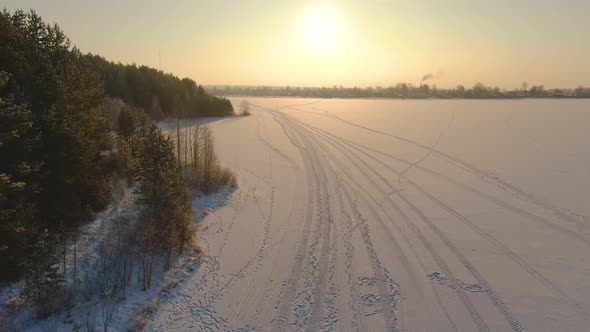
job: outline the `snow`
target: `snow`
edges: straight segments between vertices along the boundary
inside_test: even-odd
[[[33,305],[27,303],[22,295],[24,287],[24,280],[0,289],[0,323],[6,323],[9,328],[16,331],[72,331],[76,326],[83,329],[87,323],[96,330],[103,330],[102,319],[102,309],[108,312],[114,308],[112,321],[109,326],[108,331],[127,331],[139,326],[136,322],[147,320],[151,314],[157,310],[160,301],[174,295],[178,286],[196,270],[201,261],[198,251],[190,250],[180,256],[178,261],[167,273],[155,272],[153,286],[144,292],[138,280],[132,279],[124,298],[111,302],[107,300],[94,300],[79,303],[71,310],[44,320],[37,319],[36,311]],[[84,287],[86,279],[93,280],[100,277],[99,270],[100,250],[112,233],[115,219],[126,217],[133,221],[137,218],[138,210],[135,201],[134,187],[123,190],[120,197],[114,198],[112,203],[102,212],[98,213],[94,221],[84,226],[81,230],[77,248],[78,265],[77,263],[79,287]],[[229,187],[222,187],[217,192],[197,197],[192,202],[194,210],[199,212],[193,216],[195,224],[226,202],[233,189]],[[67,270],[72,271],[74,244],[68,247]],[[73,282],[71,272],[66,275],[67,287]],[[5,326],[0,325],[0,330]]]
[[[456,330],[585,331],[590,321],[590,178],[587,145],[590,101],[582,100],[319,100],[296,98],[248,98],[253,115],[210,122],[220,163],[237,173],[239,188],[207,203],[205,216],[199,227],[205,254],[202,261],[170,295],[160,300],[159,311],[149,319],[147,331],[300,331],[452,331]],[[231,98],[236,108],[244,98]]]

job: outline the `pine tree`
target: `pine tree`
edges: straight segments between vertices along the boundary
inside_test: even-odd
[[[176,253],[181,252],[192,237],[193,231],[190,225],[191,211],[190,203],[184,188],[184,181],[181,170],[174,153],[174,143],[153,124],[139,140],[136,156],[138,163],[135,180],[138,184],[137,192],[142,209],[140,216],[143,233],[142,263],[143,267],[143,285],[145,289],[150,287],[154,257],[158,255],[164,255],[166,259],[166,267],[170,266]]]
[[[15,273],[2,273],[2,277],[18,277],[19,268],[16,264],[22,256],[36,255],[30,244],[22,239],[37,239],[42,231],[47,243],[65,248],[67,239],[75,237],[80,223],[90,220],[94,212],[104,208],[108,200],[108,174],[101,164],[101,152],[110,148],[109,115],[104,105],[104,94],[101,81],[78,50],[71,49],[69,40],[57,26],[44,23],[37,13],[18,11],[11,14],[5,10],[0,15],[0,103],[0,150],[2,157],[0,164],[0,248],[4,254],[0,260],[0,269]],[[37,269],[29,269],[27,273],[42,273]]]

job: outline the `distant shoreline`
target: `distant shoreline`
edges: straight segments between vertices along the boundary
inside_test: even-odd
[[[531,99],[544,100],[577,100],[590,99],[590,97],[585,96],[581,97],[563,96],[565,97],[487,97],[474,97],[470,98],[462,97],[463,98],[455,97],[451,98],[433,97],[422,98],[418,97],[407,97],[403,98],[399,97],[332,97],[310,96],[268,95],[250,95],[246,94],[242,95],[236,94],[214,94],[217,96],[228,98],[236,97],[251,98],[289,98],[312,99],[333,99],[356,100],[444,100],[517,100],[527,100]]]
[[[414,100],[431,99],[443,100],[450,99],[523,99],[533,98],[544,99],[577,99],[590,98],[590,88],[580,86],[574,89],[546,89],[541,85],[537,85],[527,88],[525,82],[522,89],[503,90],[498,87],[491,87],[478,83],[469,88],[459,85],[455,88],[443,89],[421,83],[418,87],[406,82],[386,87],[371,87],[361,88],[357,87],[347,88],[339,86],[316,88],[258,86],[254,87],[228,86],[222,88],[215,86],[204,86],[207,92],[214,95],[229,96],[289,97],[315,98],[370,99],[410,99]]]

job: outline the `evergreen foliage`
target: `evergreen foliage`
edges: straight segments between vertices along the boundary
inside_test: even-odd
[[[35,266],[35,258],[55,248],[55,243],[66,239],[68,233],[80,223],[88,220],[108,202],[108,173],[103,170],[100,161],[100,152],[110,148],[111,142],[108,123],[109,115],[104,105],[104,96],[100,79],[89,66],[77,49],[71,49],[69,41],[58,27],[47,24],[34,12],[26,13],[18,10],[12,14],[4,10],[0,16],[0,138],[0,176],[1,180],[0,191],[0,241],[1,245],[0,264],[3,279],[17,277],[22,270],[19,266]],[[37,269],[24,268],[28,280],[37,279]],[[59,263],[46,256],[44,262],[49,265]],[[46,283],[34,282],[31,287],[42,287]],[[37,295],[41,290],[35,289]]]
[[[174,153],[174,143],[159,130],[156,126],[152,125],[146,132],[139,136],[135,158],[139,161],[134,177],[138,185],[137,191],[142,209],[140,217],[143,234],[142,263],[144,269],[143,273],[144,287],[149,289],[154,256],[159,255],[165,256],[166,266],[169,267],[175,254],[182,251],[193,235],[193,231],[190,226],[191,206],[184,188],[184,181],[181,169],[176,160]]]
[[[152,124],[146,112],[154,118],[173,116],[188,117],[232,114],[233,109],[229,100],[208,95],[203,88],[190,79],[183,79],[143,66],[115,64],[93,55],[82,55],[70,42],[57,25],[46,24],[35,12],[16,11],[12,13],[5,10],[0,13],[0,156],[0,282],[24,277],[27,282],[27,294],[38,299],[45,298],[54,292],[70,272],[76,284],[76,245],[81,226],[93,218],[95,213],[105,208],[111,197],[111,178],[125,178],[130,182],[136,182],[141,210],[136,229],[130,226],[124,229],[133,236],[139,229],[142,236],[134,237],[129,246],[117,246],[112,253],[126,258],[119,274],[127,275],[127,258],[140,252],[144,259],[144,288],[149,288],[154,257],[164,257],[166,267],[170,266],[179,252],[183,251],[195,233],[190,223],[192,210],[186,190],[182,166],[176,157],[174,143]],[[126,103],[116,116],[108,110],[107,96],[118,97]],[[73,271],[66,271],[66,251],[71,243],[74,248]]]
[[[227,116],[233,114],[233,107],[229,99],[208,95],[202,86],[197,84],[189,78],[180,79],[173,75],[148,67],[110,62],[97,55],[88,54],[84,57],[89,61],[104,80],[106,94],[111,97],[121,98],[127,104],[141,108],[154,119],[159,119],[172,117],[179,118],[191,118],[207,116]]]

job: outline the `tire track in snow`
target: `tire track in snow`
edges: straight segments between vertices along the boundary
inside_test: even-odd
[[[357,274],[355,272],[353,260],[355,249],[352,240],[352,229],[353,231],[352,220],[350,214],[346,212],[342,197],[342,189],[339,183],[338,200],[342,214],[341,218],[345,220],[345,224],[343,237],[345,250],[345,269],[349,290],[350,301],[349,302],[352,310],[351,327],[352,329],[363,330],[363,323],[359,318],[360,309],[358,307],[355,297],[360,295],[357,284],[356,279]]]
[[[587,314],[580,305],[570,298],[564,291],[535,269],[526,261],[500,242],[467,218],[438,199],[426,191],[410,179],[404,176],[404,180],[430,200],[449,213],[483,237],[494,246],[517,264],[532,277],[539,281],[543,286],[552,291],[559,297],[566,302],[577,309],[578,312],[586,316]],[[356,149],[366,157],[379,163],[383,166],[395,172],[399,172],[395,169],[370,155]],[[397,194],[400,191],[396,190]]]
[[[421,219],[429,225],[433,230],[443,241],[460,259],[468,269],[486,289],[489,297],[500,311],[505,315],[506,320],[515,331],[524,331],[522,325],[504,303],[496,294],[489,284],[473,266],[462,253],[460,253],[436,226],[412,203],[402,194],[398,192],[397,196],[401,198],[406,204],[410,206],[415,213],[419,215]],[[579,306],[571,301],[561,290],[542,275],[531,267],[523,260],[514,253],[469,221],[464,217],[453,210],[449,210],[447,206],[442,205],[443,208],[456,217],[476,230],[480,234],[517,263],[527,272],[542,283],[546,287],[552,290],[579,310],[582,310]],[[425,191],[420,190],[429,198],[440,205],[443,204]],[[410,179],[404,178],[411,183],[416,186]],[[403,213],[398,205],[396,209]],[[382,182],[388,180],[381,178]],[[409,221],[407,216],[403,218]]]
[[[398,181],[401,181],[401,179],[404,175],[404,174],[410,170],[414,167],[421,163],[429,157],[433,152],[435,148],[439,143],[443,135],[448,131],[451,126],[453,122],[455,117],[455,113],[453,113],[451,118],[449,121],[447,126],[441,131],[436,140],[428,150],[428,152],[421,158],[410,165],[405,169],[401,172],[398,175]]]
[[[504,315],[507,322],[514,331],[524,331],[522,325],[499,296],[495,292],[487,280],[484,279],[481,275],[469,261],[429,219],[404,196],[399,191],[392,187],[391,189],[396,192],[397,196],[403,199],[406,204],[410,206],[415,213],[418,214],[423,221],[428,224],[431,228],[461,261],[480,283],[486,287],[488,295],[494,304]],[[512,252],[493,238],[487,238],[502,251],[506,254],[530,274],[541,282],[545,286],[555,291],[557,295],[567,300],[564,293],[555,286],[547,279],[527,264]],[[394,207],[411,228],[419,232],[418,227],[414,228],[410,219],[396,203],[387,198],[394,206]],[[374,173],[383,182],[390,183],[367,164],[360,157],[356,156],[365,167]],[[428,242],[423,236],[419,235],[425,244]],[[436,254],[436,251],[428,250],[432,253]],[[377,184],[373,182],[375,189]],[[579,305],[574,305],[579,309]],[[451,279],[457,279],[452,276]],[[368,154],[367,157],[372,158]],[[460,288],[455,286],[455,289]],[[488,327],[484,326],[484,329]]]
[[[376,312],[383,313],[388,331],[397,331],[395,312],[396,297],[399,295],[399,286],[389,277],[388,273],[380,261],[373,246],[372,241],[369,236],[368,229],[365,218],[360,214],[356,200],[353,200],[347,190],[343,187],[341,187],[355,215],[355,218],[359,223],[361,227],[361,234],[370,258],[373,272],[376,276],[378,283],[379,293],[376,295],[368,294],[365,301],[380,301],[383,307]],[[340,180],[338,175],[327,163],[326,167],[332,169],[332,178]],[[329,150],[316,140],[316,145],[323,148],[326,154]],[[310,132],[306,134],[311,137]],[[329,159],[333,162],[333,157]]]
[[[438,199],[411,180],[406,178],[406,179],[413,187],[440,207],[472,229],[491,243],[504,254],[509,257],[531,276],[541,283],[545,287],[553,291],[556,295],[569,304],[577,309],[579,313],[584,316],[588,316],[588,313],[584,311],[582,307],[568,296],[565,292],[542,274],[535,269],[527,262],[484,230],[471,221],[463,215]]]
[[[499,177],[479,168],[472,164],[459,158],[455,157],[440,150],[432,148],[419,142],[396,135],[391,134],[377,130],[345,120],[338,116],[334,115],[329,115],[328,117],[336,119],[346,124],[401,141],[429,151],[457,165],[463,169],[480,176],[483,179],[495,184],[505,191],[510,193],[521,199],[525,200],[552,212],[557,217],[563,221],[575,224],[579,231],[585,230],[588,227],[572,216],[565,213],[561,209],[550,203],[536,197],[513,184]],[[590,238],[571,231],[555,224],[542,221],[547,226],[552,228],[556,227],[578,235],[576,238],[581,239],[590,245]],[[311,113],[322,116],[321,113]],[[288,107],[298,110],[292,106]]]
[[[514,206],[494,196],[490,195],[439,172],[416,164],[414,168],[433,176],[440,180],[444,181],[494,204],[519,215],[527,219],[540,224],[554,231],[584,243],[590,247],[590,238],[555,223],[544,217],[538,215],[516,206]],[[412,162],[372,148],[326,132],[314,127],[317,130],[344,142],[351,147],[360,151],[359,147],[392,160],[408,165],[412,165]],[[396,172],[400,172],[398,170],[369,154],[363,151],[363,154],[368,156],[386,167]],[[396,192],[397,190],[393,192],[387,193],[384,198]]]
[[[479,314],[472,304],[469,299],[465,299],[465,297],[460,295],[460,299],[467,302],[464,303],[470,312],[474,315],[473,319],[475,322],[479,322],[481,329],[485,331],[488,327],[482,322]],[[449,321],[450,325],[456,330],[457,328],[449,313],[444,307],[440,298],[434,287],[432,287],[435,298],[441,309]],[[362,186],[353,180],[352,182],[363,191],[366,195],[370,197],[371,195],[370,193],[364,190]],[[421,261],[420,257],[414,252],[417,260],[425,272],[427,271]],[[365,177],[370,178],[370,177],[367,173],[363,171],[363,167],[356,167],[363,173]],[[400,234],[404,234],[404,232],[400,229],[394,224],[394,225]],[[340,168],[343,170],[348,168],[341,163]],[[378,219],[377,213],[373,209],[373,216]],[[351,159],[348,155],[348,158],[353,164],[357,164]],[[408,245],[412,248],[411,242],[408,241]],[[338,149],[342,149],[342,148],[334,145],[333,146]],[[349,178],[352,180],[353,176],[349,174]],[[381,207],[381,204],[377,204],[377,206]],[[408,239],[407,234],[404,238]],[[442,264],[446,265],[443,260]],[[370,168],[367,164],[366,167]],[[439,262],[439,266],[442,266]],[[419,286],[415,286],[416,289]],[[373,199],[374,203],[376,201]],[[401,251],[401,249],[397,251]]]
[[[321,315],[322,310],[316,309],[322,307],[322,303],[321,301],[324,296],[321,293],[325,286],[323,285],[322,272],[317,276],[319,279],[319,285],[317,282],[314,290],[315,294],[312,304],[314,306],[314,310],[311,312],[317,312],[321,313],[311,317],[311,328],[307,328],[311,330],[315,330],[317,325],[321,321],[322,313]],[[328,330],[331,328],[332,323],[336,318],[334,314],[328,314],[328,316],[323,320],[327,323],[323,323],[321,327]],[[333,311],[333,307],[330,306],[331,302],[330,302],[329,298],[323,302],[327,304],[328,311]],[[313,143],[308,142],[310,149],[313,149]],[[320,269],[327,264],[323,263],[320,265]],[[330,275],[327,280],[334,278]],[[328,248],[325,244],[322,248]],[[306,286],[311,287],[311,284]],[[317,151],[315,155],[317,157]],[[323,254],[321,257],[325,257]],[[320,292],[317,292],[319,288]],[[332,295],[333,298],[336,295]],[[305,312],[303,316],[305,317]]]
[[[390,298],[396,296],[399,286],[393,282],[388,273],[379,261],[375,251],[369,238],[367,229],[365,227],[363,234],[364,241],[367,247],[372,264],[372,268],[380,281],[380,295],[373,296],[373,298],[378,299],[384,303],[390,302],[391,303],[395,302]],[[384,313],[389,331],[396,331],[395,323],[396,319],[392,308],[383,308],[379,311]],[[395,286],[390,286],[391,290],[388,292],[383,283],[384,280],[389,280],[390,284]],[[357,214],[357,218],[364,220],[364,219],[355,207]],[[292,126],[296,126],[288,119],[282,118]],[[333,170],[332,178],[338,177],[336,173]],[[324,167],[330,170],[329,164],[325,164]],[[310,146],[317,145],[317,141],[310,144]],[[351,197],[348,196],[349,201],[354,203]],[[307,137],[309,134],[307,131],[303,137]]]
[[[452,287],[456,290],[457,295],[470,314],[474,322],[480,331],[489,331],[489,328],[469,298],[461,287]],[[431,246],[431,245],[421,233],[417,234],[418,236],[442,270],[452,276],[454,275],[446,263]],[[377,188],[376,183],[370,179],[370,177],[367,173],[363,171],[363,167],[360,167],[356,166],[364,175],[368,179],[373,183],[373,187]],[[450,316],[443,306],[443,310],[451,325],[455,324],[450,317]],[[411,223],[410,228],[415,232],[420,230]],[[370,166],[364,163],[365,167],[377,174]],[[349,156],[346,157],[355,165],[357,163]],[[372,197],[370,193],[366,191],[364,191],[367,196]],[[399,210],[403,218],[405,216],[401,210]],[[360,184],[356,183],[357,186],[362,189]],[[399,233],[403,232],[398,228]],[[406,219],[405,220],[410,223],[412,222]],[[381,180],[387,182],[387,181],[382,178]],[[351,179],[352,175],[348,175]],[[376,203],[375,199],[372,200]],[[396,228],[398,227],[394,224]],[[374,212],[375,216],[376,212]],[[457,278],[451,277],[455,279]]]
[[[513,331],[521,332],[526,330],[522,324],[500,297],[497,294],[491,285],[481,274],[464,254],[458,250],[446,236],[440,230],[437,226],[433,223],[412,203],[408,200],[401,193],[396,196],[401,198],[403,202],[407,204],[420,218],[443,242],[460,260],[476,279],[480,285],[482,285],[485,290],[485,292],[495,305],[503,314],[507,323],[509,324]],[[455,278],[452,275],[451,278]],[[452,281],[456,283],[456,280]]]
[[[312,331],[325,330],[322,325],[322,320],[324,316],[325,300],[329,275],[333,261],[329,258],[334,255],[329,252],[334,252],[336,248],[332,245],[335,243],[335,238],[332,232],[332,213],[329,196],[329,178],[326,174],[326,169],[323,165],[319,152],[308,137],[303,136],[298,133],[304,142],[311,157],[319,172],[320,178],[320,189],[317,193],[316,201],[318,208],[318,222],[320,227],[319,231],[322,236],[321,248],[319,253],[318,270],[316,279],[312,294],[310,312],[307,313],[309,322],[305,316],[304,323],[305,328]],[[330,330],[331,324],[329,323],[324,325]]]
[[[305,328],[311,330],[319,330],[324,311],[323,301],[326,295],[326,291],[328,278],[329,260],[331,247],[330,242],[332,224],[328,185],[328,178],[326,175],[325,170],[321,165],[321,160],[312,143],[305,137],[296,132],[306,148],[305,152],[311,161],[312,166],[316,172],[319,186],[316,187],[315,196],[317,223],[317,229],[314,233],[314,239],[309,249],[309,258],[307,266],[311,266],[310,276],[305,280],[303,288],[297,297],[299,300],[295,306],[296,320],[294,324],[299,328]],[[319,257],[314,257],[317,252]],[[311,293],[307,292],[311,289]],[[320,246],[319,250],[316,248]]]
[[[256,132],[258,140],[264,144],[268,149],[276,154],[286,161],[289,165],[297,171],[300,171],[299,167],[292,158],[291,158],[286,154],[279,149],[270,142],[270,138],[268,134],[268,129],[265,122],[263,120],[266,135],[267,137],[263,137],[260,131],[260,117],[256,117]]]
[[[277,306],[277,313],[273,321],[273,331],[284,331],[289,320],[291,307],[294,301],[297,285],[303,272],[302,266],[306,258],[313,214],[313,210],[309,207],[313,207],[314,185],[318,180],[315,170],[310,164],[307,154],[301,153],[302,158],[304,165],[304,173],[307,178],[305,182],[307,194],[307,208],[305,212],[305,218],[303,223],[303,227],[300,238],[297,242],[297,248],[295,254],[295,258],[287,281],[284,288],[279,296],[279,303]],[[292,141],[299,141],[298,137],[290,137]],[[301,147],[301,143],[295,142],[295,146]]]

